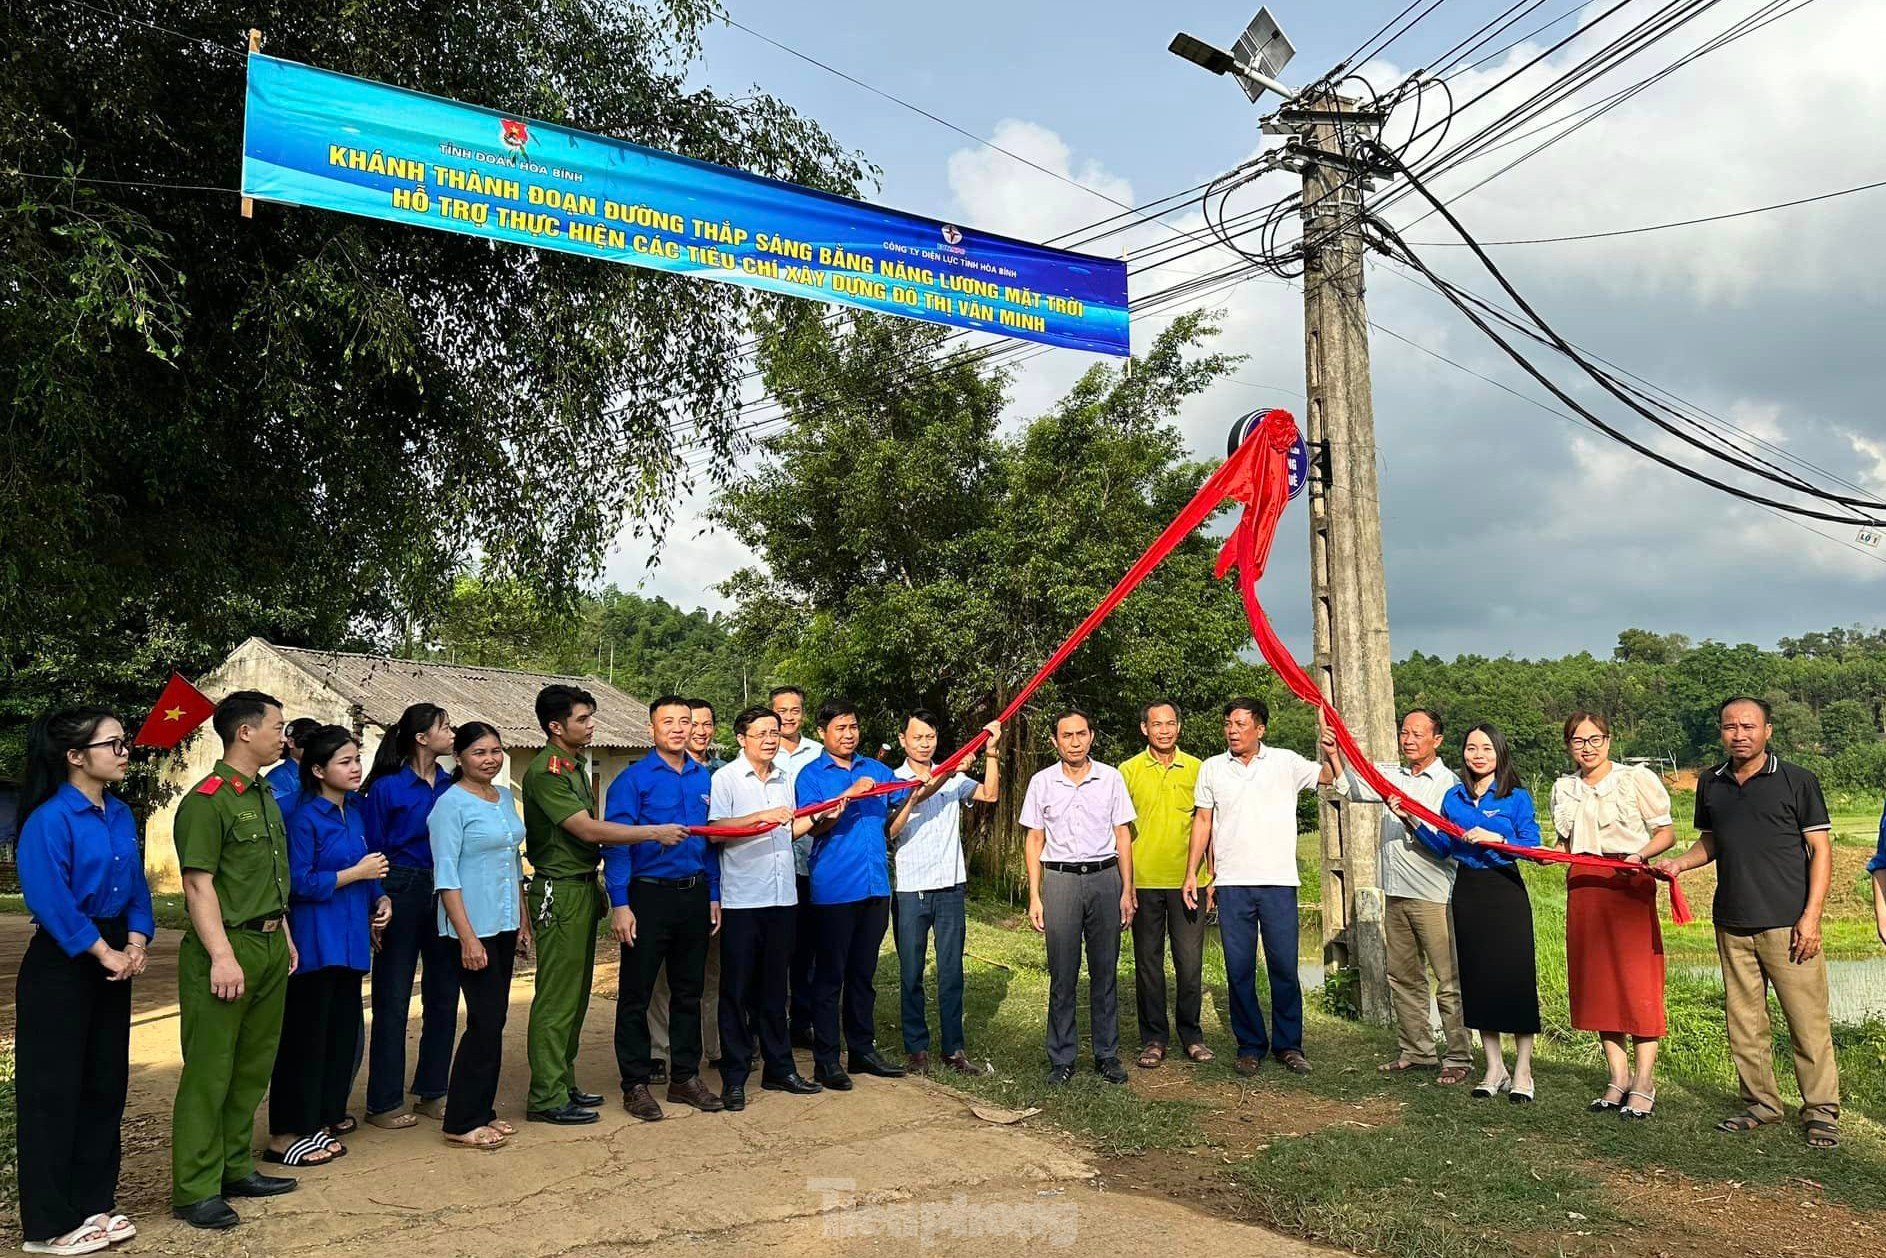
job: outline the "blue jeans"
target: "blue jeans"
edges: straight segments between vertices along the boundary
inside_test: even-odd
[[[963,964],[965,933],[965,885],[960,884],[944,889],[894,893],[894,932],[901,974],[901,1017],[903,1042],[906,1053],[929,1052],[931,1042],[925,1008],[924,975],[928,939],[933,929],[935,936],[941,1051],[945,1057],[964,1050],[963,1015]]]
[[[421,966],[422,1028],[412,1090],[422,1101],[445,1096],[455,1038],[459,995],[456,940],[439,934],[431,871],[394,865],[382,882],[383,893],[392,901],[393,915],[382,935],[381,949],[373,958],[366,1108],[369,1115],[403,1109],[408,1012],[416,973]]]
[[[1302,999],[1297,967],[1299,932],[1296,886],[1222,886],[1216,892],[1232,1025],[1240,1056],[1262,1058],[1268,1052],[1302,1051]],[[1272,1002],[1271,1030],[1268,1038],[1256,984],[1256,952],[1261,935]]]

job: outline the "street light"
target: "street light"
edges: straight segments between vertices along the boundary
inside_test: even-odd
[[[1250,101],[1255,102],[1267,89],[1288,100],[1297,94],[1274,78],[1294,56],[1295,49],[1265,6],[1259,10],[1229,52],[1182,32],[1174,36],[1168,50],[1216,75],[1232,74]]]

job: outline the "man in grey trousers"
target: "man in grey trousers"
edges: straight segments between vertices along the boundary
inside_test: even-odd
[[[1109,1082],[1123,1085],[1128,1077],[1118,1058],[1117,971],[1121,934],[1132,922],[1136,905],[1132,867],[1131,828],[1136,815],[1124,782],[1117,770],[1090,758],[1094,733],[1090,717],[1077,709],[1067,709],[1054,719],[1054,744],[1060,760],[1031,778],[1021,810],[1030,895],[1029,920],[1045,937],[1050,983],[1047,1035],[1050,1086],[1071,1082],[1078,1048],[1076,993],[1084,945],[1090,985],[1090,1031],[1096,1071]]]

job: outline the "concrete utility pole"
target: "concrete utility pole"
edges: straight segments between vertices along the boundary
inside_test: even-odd
[[[1296,132],[1285,160],[1302,175],[1307,403],[1306,431],[1320,475],[1313,473],[1309,485],[1314,642],[1313,674],[1371,758],[1385,762],[1396,758],[1396,730],[1382,543],[1359,212],[1365,173],[1353,140],[1376,132],[1380,121],[1344,98],[1329,95],[1286,106],[1277,119]],[[1367,1022],[1388,1023],[1392,1014],[1387,984],[1383,897],[1379,868],[1380,805],[1337,804],[1326,794],[1321,803],[1323,945],[1327,969],[1356,969],[1360,1012]]]

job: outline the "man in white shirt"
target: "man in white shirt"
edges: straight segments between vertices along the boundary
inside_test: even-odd
[[[1030,893],[1029,922],[1045,935],[1050,984],[1047,1037],[1051,1087],[1071,1083],[1078,1046],[1075,999],[1084,944],[1090,987],[1090,1031],[1096,1071],[1111,1084],[1128,1082],[1118,1057],[1117,974],[1120,937],[1133,920],[1136,903],[1132,870],[1131,823],[1137,818],[1129,794],[1118,770],[1091,759],[1092,719],[1076,708],[1057,715],[1052,729],[1059,762],[1038,772],[1029,782],[1019,819],[1026,832],[1025,853]]]
[[[709,809],[711,823],[736,827],[772,822],[773,829],[746,839],[715,839],[720,870],[722,966],[717,1013],[722,1047],[722,1100],[730,1111],[745,1109],[745,1087],[757,1035],[763,1067],[763,1089],[806,1095],[824,1090],[797,1072],[787,1028],[787,972],[795,935],[797,894],[792,847],[795,833],[811,828],[812,818],[794,819],[793,793],[785,771],[776,763],[780,722],[770,709],[754,706],[738,714],[733,727],[741,754],[713,773]]]
[[[810,830],[795,838],[793,845],[797,885],[798,920],[789,972],[789,1033],[794,1046],[812,1047],[813,984],[817,939],[809,884]],[[785,772],[789,788],[795,783],[798,771],[824,753],[824,747],[815,739],[803,734],[806,705],[805,691],[796,685],[781,685],[770,690],[769,703],[779,722],[779,748],[776,761]]]
[[[1332,781],[1332,770],[1286,749],[1264,746],[1269,710],[1262,699],[1237,697],[1224,708],[1224,736],[1229,750],[1204,762],[1199,774],[1187,877],[1181,893],[1188,908],[1199,903],[1198,870],[1209,846],[1211,850],[1232,1022],[1238,1050],[1235,1068],[1242,1075],[1255,1074],[1268,1051],[1294,1073],[1307,1074],[1311,1065],[1302,1050],[1302,999],[1297,967],[1299,933],[1296,806],[1299,793]],[[1256,951],[1261,935],[1272,1000],[1271,1028],[1268,1036],[1256,989]]]
[[[963,1028],[963,968],[966,874],[961,827],[963,803],[991,804],[999,799],[999,721],[985,727],[990,736],[984,749],[985,777],[980,783],[960,772],[944,779],[932,773],[941,723],[934,712],[920,708],[911,711],[899,739],[906,761],[894,772],[898,778],[926,783],[922,790],[910,792],[888,823],[896,877],[893,901],[893,925],[900,966],[902,1035],[910,1072],[927,1073],[930,1067],[930,1041],[923,981],[929,934],[935,932],[940,1037],[943,1063],[962,1074],[979,1073],[966,1056]]]
[[[1448,909],[1455,873],[1454,861],[1437,856],[1415,838],[1393,812],[1384,807],[1381,814],[1379,868],[1383,892],[1388,981],[1398,1029],[1398,1057],[1377,1067],[1384,1074],[1437,1065],[1430,1011],[1428,969],[1435,976],[1433,1003],[1440,1013],[1446,1047],[1437,1082],[1448,1087],[1466,1081],[1472,1065],[1470,1032],[1463,1022],[1457,960]],[[1441,716],[1431,709],[1417,708],[1404,716],[1397,736],[1402,762],[1377,764],[1378,770],[1400,790],[1435,812],[1458,779],[1437,757],[1445,729]],[[1358,802],[1380,802],[1379,796],[1345,763],[1332,731],[1322,731],[1321,755],[1333,768],[1337,793]]]

